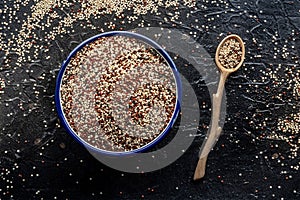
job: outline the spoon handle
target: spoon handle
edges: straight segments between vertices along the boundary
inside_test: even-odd
[[[209,153],[216,143],[221,133],[222,129],[219,125],[220,115],[221,106],[224,88],[225,82],[229,74],[229,72],[221,72],[220,78],[218,86],[217,93],[213,94],[212,111],[212,116],[209,130],[207,135],[201,147],[199,154],[199,159],[194,175],[194,180],[197,180],[202,178],[205,174],[206,163],[207,157]]]

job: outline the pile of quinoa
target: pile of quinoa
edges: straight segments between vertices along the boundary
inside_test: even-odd
[[[70,126],[77,135],[87,143],[97,148],[108,151],[131,151],[142,147],[153,141],[166,127],[170,120],[174,112],[176,100],[176,84],[171,68],[160,53],[156,49],[141,41],[131,37],[116,35],[118,36],[104,37],[100,38],[88,44],[75,54],[67,66],[63,76],[60,93],[63,112]]]
[[[229,69],[233,69],[241,62],[242,56],[242,48],[238,40],[234,38],[232,38],[227,40],[222,44],[222,45],[219,52],[219,61],[224,68]]]

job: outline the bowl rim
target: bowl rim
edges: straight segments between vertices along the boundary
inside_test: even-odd
[[[143,35],[134,32],[124,31],[111,31],[98,34],[85,40],[73,49],[66,59],[62,64],[57,76],[56,80],[55,93],[55,100],[56,110],[61,123],[66,131],[78,142],[86,148],[96,153],[106,154],[111,156],[130,155],[137,153],[143,152],[149,149],[154,146],[164,138],[170,130],[174,124],[177,118],[180,111],[181,102],[182,96],[182,88],[180,75],[177,69],[175,64],[169,55],[161,46],[151,39]],[[71,127],[68,122],[64,114],[61,102],[60,90],[62,83],[62,79],[68,65],[71,60],[76,54],[79,51],[85,46],[90,43],[100,38],[105,37],[115,36],[116,35],[128,37],[140,40],[154,48],[160,53],[171,68],[175,82],[176,86],[176,99],[175,108],[171,117],[167,125],[162,132],[159,133],[157,137],[150,142],[140,148],[129,151],[110,151],[98,148],[92,145],[77,135],[75,131]]]

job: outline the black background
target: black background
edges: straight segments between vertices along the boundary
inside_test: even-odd
[[[299,80],[300,14],[300,1],[269,1],[265,0],[251,1],[199,1],[191,8],[179,3],[179,19],[170,22],[174,7],[159,7],[160,15],[153,13],[138,15],[138,19],[134,22],[122,24],[117,18],[115,28],[109,28],[105,23],[113,20],[118,14],[101,15],[99,19],[79,20],[67,29],[75,33],[63,33],[48,43],[49,52],[40,54],[37,60],[22,61],[20,66],[15,65],[17,57],[13,52],[4,57],[5,47],[0,49],[1,60],[0,77],[5,83],[4,93],[0,95],[1,120],[0,125],[0,199],[7,199],[220,199],[300,199],[300,176],[297,167],[300,161],[299,156],[291,157],[291,143],[299,147],[299,133],[285,133],[277,128],[278,120],[299,112],[299,102],[293,93],[292,80]],[[202,180],[196,182],[192,180],[198,157],[198,152],[210,119],[210,99],[204,82],[196,75],[192,65],[179,58],[174,60],[182,74],[187,78],[197,94],[200,105],[207,105],[201,109],[198,135],[188,150],[178,160],[167,167],[154,172],[141,174],[130,174],[114,170],[97,161],[60,126],[53,102],[56,76],[62,62],[71,50],[82,41],[102,31],[117,30],[130,30],[137,27],[142,19],[147,26],[174,28],[192,37],[207,50],[212,57],[219,42],[229,33],[236,33],[242,37],[246,45],[246,61],[240,70],[230,76],[226,84],[227,104],[227,114],[223,134],[208,159],[207,174]],[[9,24],[9,10],[16,2],[10,0],[0,2],[1,30],[8,37],[2,37],[2,44],[6,44],[11,33],[17,35],[22,23],[15,21]],[[22,20],[26,19],[23,14],[31,12],[29,3],[15,14]],[[289,143],[283,139],[269,139],[274,132],[285,137],[293,136]],[[94,30],[80,25],[92,23],[100,29]],[[60,15],[65,15],[61,7],[54,7]],[[124,15],[134,15],[131,10],[124,10]],[[80,8],[80,2],[74,4],[73,8]],[[37,28],[36,32],[43,36],[43,32]],[[71,8],[65,8],[66,12],[73,12]],[[282,55],[288,51],[288,56]],[[10,60],[8,65],[4,60]],[[31,50],[28,55],[34,54]],[[281,99],[276,97],[282,95]]]

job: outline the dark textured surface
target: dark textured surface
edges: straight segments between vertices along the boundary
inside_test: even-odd
[[[92,16],[88,19],[76,19],[70,27],[65,26],[67,31],[55,35],[53,39],[47,39],[59,24],[60,18],[53,20],[50,27],[44,26],[53,11],[64,17],[83,9],[79,2],[66,7],[64,3],[51,6],[50,0],[43,2],[50,7],[40,21],[29,20],[34,3],[25,1],[23,7],[18,1],[6,0],[0,2],[1,34],[0,63],[0,78],[6,83],[0,94],[0,199],[7,199],[231,199],[300,199],[299,150],[299,133],[295,127],[299,127],[299,99],[300,13],[300,1],[269,1],[265,0],[251,1],[198,1],[191,9],[181,3],[176,7],[159,6],[158,10],[161,14],[148,12],[140,15],[134,14],[132,10],[124,9],[124,16],[137,16],[137,20],[131,21],[124,17],[120,17],[114,12],[110,14],[101,14],[99,20]],[[212,57],[219,42],[229,33],[236,33],[242,37],[246,46],[246,61],[240,70],[231,76],[226,84],[227,104],[227,114],[223,134],[208,159],[207,174],[203,180],[196,182],[191,181],[197,161],[198,150],[210,120],[210,100],[205,84],[195,72],[194,68],[179,57],[175,62],[181,72],[189,81],[199,98],[199,105],[206,105],[201,109],[198,135],[192,145],[181,158],[166,168],[154,172],[142,174],[128,174],[111,169],[100,163],[61,128],[55,111],[54,98],[55,78],[62,62],[71,50],[82,41],[102,31],[117,30],[128,30],[141,27],[142,19],[145,26],[157,26],[176,29],[190,35],[207,50]],[[33,33],[33,40],[30,34],[23,37],[34,45],[31,49],[9,43],[18,39],[25,21],[43,26],[44,30],[36,26],[27,33]],[[294,127],[285,131],[280,127],[281,121],[288,123],[293,121]],[[14,48],[28,51],[22,56],[17,55]],[[44,47],[34,56],[35,49],[40,46]],[[116,26],[109,26],[109,22],[114,22]],[[19,11],[13,13],[18,8],[14,5],[20,5]],[[25,57],[20,62],[16,61],[20,57]],[[90,24],[94,25],[96,30],[92,29]],[[171,19],[176,14],[178,18]]]

